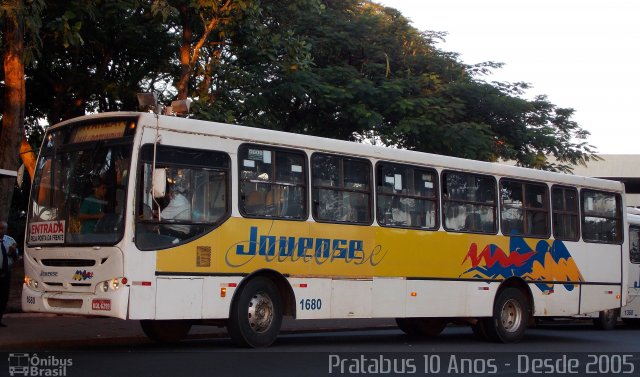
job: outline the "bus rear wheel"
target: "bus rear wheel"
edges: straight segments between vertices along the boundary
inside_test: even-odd
[[[480,319],[483,323],[481,328],[486,332],[486,336],[489,340],[506,343],[512,343],[520,341],[524,335],[528,323],[529,309],[527,300],[519,289],[510,287],[504,289],[498,294],[494,303],[493,313],[493,317]]]
[[[280,295],[274,283],[265,277],[256,277],[247,282],[239,291],[233,301],[227,326],[228,332],[233,342],[240,346],[256,348],[269,346],[276,340],[282,323],[282,307]]]
[[[172,343],[177,342],[185,338],[190,330],[191,326],[190,322],[182,320],[141,320],[140,323],[144,334],[151,340],[161,343]]]
[[[601,330],[612,330],[615,326],[617,322],[618,316],[618,311],[615,309],[610,309],[608,310],[604,310],[599,312],[599,316],[593,320],[595,327]]]
[[[398,328],[406,334],[411,336],[415,336],[419,335],[419,332],[417,326],[417,318],[396,318],[395,320],[398,327]]]

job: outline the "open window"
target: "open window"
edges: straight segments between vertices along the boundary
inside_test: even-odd
[[[226,153],[157,145],[155,171],[153,161],[154,152],[153,145],[146,145],[141,148],[137,206],[136,243],[140,249],[145,250],[165,248],[188,241],[209,232],[228,218],[230,212],[229,193],[229,158]]]

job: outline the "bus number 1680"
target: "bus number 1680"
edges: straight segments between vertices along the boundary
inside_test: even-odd
[[[322,306],[322,300],[318,298],[319,299],[304,299],[300,300],[300,309],[303,310],[320,310]]]

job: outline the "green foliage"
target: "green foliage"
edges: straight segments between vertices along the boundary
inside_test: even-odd
[[[11,1],[4,1],[0,2],[0,23],[12,22],[22,24],[25,43],[23,61],[27,64],[31,64],[34,60],[34,56],[37,56],[42,43],[40,36],[40,32],[42,27],[42,22],[41,17],[46,8],[46,4],[45,0],[32,0],[28,1],[16,0]]]
[[[229,52],[236,60],[226,60],[216,72],[225,84],[216,88],[215,103],[199,106],[197,116],[255,126],[343,139],[372,139],[397,147],[481,160],[511,159],[524,166],[569,172],[571,164],[582,163],[593,156],[594,148],[585,142],[588,133],[571,120],[573,110],[558,108],[543,97],[528,101],[520,97],[529,86],[525,83],[487,83],[479,78],[502,66],[494,62],[466,65],[459,61],[456,54],[440,51],[434,44],[443,38],[443,34],[418,31],[396,10],[357,0],[328,1],[315,12],[282,13],[258,11],[260,23],[249,17],[250,24],[238,24],[236,34],[240,37],[249,35],[253,38],[237,38],[229,43]],[[296,46],[291,54],[281,54],[280,35],[287,35],[289,46]],[[277,1],[262,1],[261,7],[270,4],[277,6]],[[289,64],[292,57],[299,59],[302,64]],[[266,43],[259,36],[273,36]]]
[[[52,20],[47,25],[50,32],[54,33],[54,39],[62,40],[62,45],[66,50],[71,46],[80,46],[84,44],[84,41],[81,36],[80,33],[82,26],[82,21],[77,20],[78,17],[73,11],[69,10],[60,16]]]
[[[181,92],[196,100],[191,113],[199,118],[343,139],[370,140],[397,147],[489,161],[507,158],[527,167],[563,171],[594,156],[595,149],[587,143],[588,133],[572,120],[573,110],[556,106],[543,96],[527,101],[520,96],[529,88],[527,83],[485,82],[483,78],[502,64],[490,61],[472,65],[462,63],[456,53],[442,51],[435,46],[446,36],[442,33],[416,30],[400,12],[363,0],[134,0],[75,0],[64,2],[33,0],[26,21],[32,33],[34,63],[27,71],[27,118],[32,125],[44,116],[51,122],[94,111],[136,110],[135,92],[155,90],[166,103]]]
[[[156,85],[161,86],[175,73],[171,60],[175,55],[171,37],[159,17],[153,16],[147,6],[137,5],[137,1],[119,1],[97,0],[90,2],[80,0],[61,3],[55,2],[50,4],[44,17],[42,38],[44,42],[41,52],[41,57],[33,67],[27,70],[28,110],[44,115],[51,124],[61,120],[91,112],[136,109],[136,92],[154,90]]]

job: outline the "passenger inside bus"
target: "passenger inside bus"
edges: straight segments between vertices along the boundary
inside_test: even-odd
[[[103,218],[106,203],[107,184],[103,181],[98,179],[93,182],[93,193],[84,199],[80,207],[78,218],[81,222],[81,227],[80,232],[84,234],[89,233],[94,233],[99,220]]]

